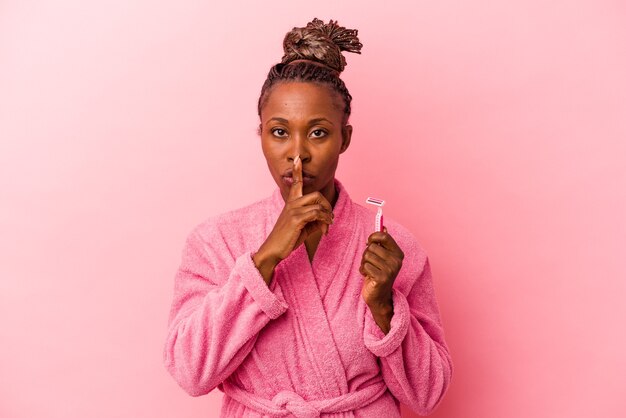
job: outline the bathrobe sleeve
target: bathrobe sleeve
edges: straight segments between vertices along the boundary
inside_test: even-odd
[[[279,285],[275,279],[267,286],[252,259],[253,252],[247,251],[235,257],[228,253],[230,249],[220,232],[211,233],[204,238],[195,230],[187,237],[182,254],[182,260],[175,276],[174,293],[168,323],[168,330],[163,353],[163,360],[166,368],[180,386],[193,397],[207,394],[223,381],[238,367],[254,346],[258,333],[270,321],[278,317],[288,308]]]
[[[422,262],[417,267],[407,266],[410,270],[418,270],[413,274],[408,274],[409,279],[402,283],[395,282],[392,295],[394,311],[389,332],[385,335],[376,323],[368,308],[365,316],[364,339],[366,347],[374,354],[379,357],[384,380],[392,394],[400,401],[419,414],[424,415],[431,413],[440,402],[450,383],[452,371],[452,363],[448,348],[444,339],[444,334],[432,282],[430,265],[427,257],[422,257]]]

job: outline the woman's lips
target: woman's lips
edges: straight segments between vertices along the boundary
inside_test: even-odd
[[[316,180],[312,177],[302,176],[303,182],[303,186],[306,186],[311,184]],[[293,177],[291,176],[282,176],[283,181],[286,185],[291,186],[293,185]]]
[[[291,177],[293,174],[293,167],[290,167],[284,171],[282,175],[286,177]],[[302,170],[302,176],[305,177],[315,178],[315,176],[305,170]]]

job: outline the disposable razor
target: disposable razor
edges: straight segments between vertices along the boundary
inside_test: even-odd
[[[366,198],[366,204],[372,204],[378,208],[375,220],[375,231],[383,232],[383,214],[382,207],[385,203],[384,200],[371,197]]]

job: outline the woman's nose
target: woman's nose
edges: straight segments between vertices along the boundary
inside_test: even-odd
[[[294,134],[292,137],[292,149],[290,150],[291,160],[298,154],[304,163],[310,158],[308,150],[308,145],[305,137],[299,134]]]

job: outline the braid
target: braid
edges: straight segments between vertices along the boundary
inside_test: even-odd
[[[362,46],[357,37],[358,31],[338,26],[332,19],[327,24],[316,18],[304,28],[293,28],[285,37],[283,43],[284,55],[281,62],[272,66],[263,85],[258,102],[258,114],[260,118],[262,108],[268,98],[272,87],[281,82],[291,81],[316,83],[328,85],[344,99],[344,116],[343,123],[346,124],[351,112],[351,103],[352,97],[344,83],[339,76],[347,64],[340,51],[346,51],[360,54]]]

